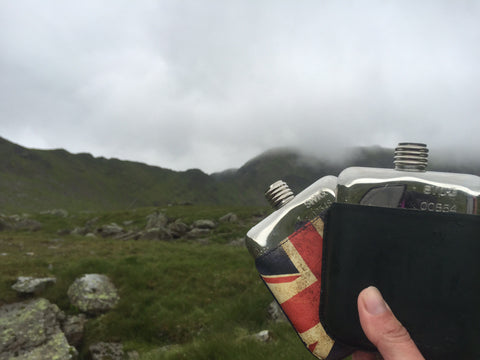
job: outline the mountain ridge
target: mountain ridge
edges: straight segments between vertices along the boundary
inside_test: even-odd
[[[281,148],[269,150],[251,159],[238,169],[229,169],[209,175],[198,169],[191,169],[184,171],[177,171],[133,161],[95,157],[88,153],[73,154],[63,149],[44,150],[28,149],[0,137],[0,210],[5,212],[24,211],[41,211],[56,208],[63,208],[69,210],[119,210],[137,207],[158,206],[168,206],[168,204],[187,204],[257,206],[267,205],[262,193],[270,184],[279,179],[285,180],[296,194],[319,178],[326,175],[337,175],[343,168],[351,166],[363,166],[392,168],[392,156],[393,150],[379,147],[352,148],[348,157],[340,161],[333,162],[310,154],[306,154],[295,148]],[[454,163],[435,166],[442,171],[464,172],[480,175],[480,164],[469,165]]]

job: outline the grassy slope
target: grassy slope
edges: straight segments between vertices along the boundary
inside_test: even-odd
[[[2,212],[37,211],[59,208],[70,210],[115,210],[151,206],[165,206],[172,203],[191,203],[207,205],[267,205],[262,195],[270,184],[279,179],[285,180],[296,194],[323,175],[337,175],[344,168],[350,166],[366,166],[392,168],[392,150],[377,147],[352,149],[353,156],[337,164],[302,154],[294,149],[279,149],[267,152],[251,160],[237,170],[208,175],[197,169],[179,172],[134,162],[114,159],[95,158],[88,154],[71,154],[63,150],[37,150],[27,149],[0,138],[0,208]],[[437,170],[480,174],[480,164],[437,163],[433,160],[431,170]]]
[[[218,203],[216,183],[212,178],[197,169],[184,172],[178,172],[134,162],[113,159],[95,158],[88,154],[71,154],[63,150],[37,150],[27,149],[0,139],[0,207],[6,211],[38,211],[56,208],[62,208],[80,210],[108,210],[146,206],[152,206],[186,202],[213,204]]]
[[[68,313],[75,313],[66,296],[68,286],[78,277],[85,273],[106,273],[118,288],[121,299],[114,310],[89,322],[81,354],[86,359],[86,350],[90,344],[100,341],[122,341],[126,348],[139,351],[142,359],[181,359],[185,358],[204,359],[311,359],[312,357],[303,346],[289,324],[275,324],[267,319],[266,308],[273,298],[259,279],[252,260],[245,248],[226,245],[230,240],[240,238],[258,219],[254,214],[265,213],[263,209],[247,208],[183,206],[166,208],[166,215],[173,219],[181,217],[187,224],[202,218],[216,219],[232,210],[240,216],[240,222],[236,224],[221,224],[211,233],[209,245],[203,245],[197,241],[181,239],[173,242],[157,241],[121,241],[101,238],[91,239],[71,235],[59,237],[56,230],[82,225],[91,218],[99,217],[97,224],[132,221],[131,228],[143,228],[146,215],[152,212],[153,208],[94,214],[77,213],[64,218],[47,215],[31,215],[44,224],[42,230],[35,232],[0,232],[0,253],[8,253],[2,259],[2,271],[0,275],[0,304],[21,300],[10,287],[18,276],[56,276],[58,281],[42,295],[58,305]],[[268,343],[260,343],[251,339],[249,335],[268,328],[273,334],[274,340]],[[160,349],[168,345],[168,350]]]

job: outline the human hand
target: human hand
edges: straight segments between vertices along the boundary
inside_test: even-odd
[[[411,338],[408,332],[396,318],[388,306],[377,288],[372,286],[363,290],[358,297],[358,309],[361,325],[364,332],[368,338],[376,347],[384,360],[424,360],[424,358]],[[356,351],[351,358],[354,360],[376,360],[376,354],[362,351]]]

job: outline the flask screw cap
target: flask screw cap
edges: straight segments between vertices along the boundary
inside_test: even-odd
[[[406,142],[402,143],[399,143],[395,150],[394,161],[395,169],[402,171],[415,171],[420,172],[425,171],[428,164],[428,149],[426,144],[420,143],[413,143]]]
[[[273,208],[278,209],[285,205],[294,198],[294,194],[287,184],[284,181],[280,180],[272,184],[266,192],[265,196]]]

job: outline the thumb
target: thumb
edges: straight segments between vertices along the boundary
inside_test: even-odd
[[[377,348],[385,360],[425,360],[411,338],[408,332],[396,318],[384,300],[377,288],[373,287],[365,288],[359,295],[358,300],[358,308],[361,325],[364,332],[368,338]]]

